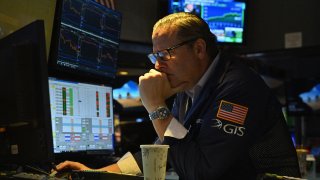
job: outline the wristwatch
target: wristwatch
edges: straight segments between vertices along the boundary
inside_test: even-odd
[[[167,107],[161,106],[159,107],[154,111],[149,114],[149,117],[151,121],[159,119],[159,120],[163,120],[169,117],[171,112],[170,111]]]

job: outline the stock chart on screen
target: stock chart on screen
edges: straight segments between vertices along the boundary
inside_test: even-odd
[[[61,11],[61,15],[57,61],[57,65],[102,76],[113,78],[115,76],[117,56],[118,50],[121,25],[121,18],[120,14],[93,1],[75,0],[63,0]]]

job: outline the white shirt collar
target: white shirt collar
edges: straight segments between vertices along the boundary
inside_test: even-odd
[[[217,62],[217,61],[220,57],[220,53],[218,53],[214,60],[212,62],[209,66],[205,73],[204,74],[200,79],[196,85],[192,88],[189,90],[185,91],[188,96],[191,97],[193,103],[194,100],[198,95],[201,90],[208,79],[210,74],[212,71],[214,67]]]

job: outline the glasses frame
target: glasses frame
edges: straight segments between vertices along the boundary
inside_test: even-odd
[[[147,56],[152,63],[155,64],[158,59],[160,59],[162,61],[167,61],[171,59],[171,55],[170,51],[171,51],[182,46],[198,39],[198,37],[190,39],[189,40],[183,41],[171,47],[158,51],[157,52],[148,54]],[[170,58],[165,59],[163,58],[167,55],[164,53],[168,53],[169,57]]]

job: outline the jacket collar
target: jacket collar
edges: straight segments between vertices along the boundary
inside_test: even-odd
[[[211,73],[215,67],[220,57],[220,53],[218,53],[214,59],[210,64],[206,71],[195,86],[191,89],[184,92],[190,97],[191,97],[192,101],[193,102],[198,96],[200,92],[204,86],[208,79]]]
[[[198,96],[193,103],[192,107],[191,108],[186,115],[185,120],[185,125],[186,127],[190,125],[192,123],[191,120],[196,120],[194,119],[198,117],[192,117],[195,115],[194,112],[197,112],[197,115],[202,114],[202,111],[205,111],[206,108],[202,106],[208,101],[210,96],[214,96],[212,94],[217,86],[222,82],[224,78],[229,66],[231,63],[231,58],[227,58],[226,55],[221,54],[221,55],[212,62],[213,67],[207,72],[205,72],[209,74],[207,80],[206,78],[206,82],[201,89]]]

